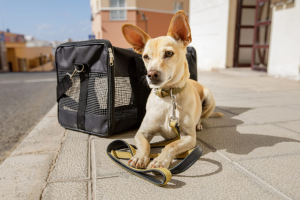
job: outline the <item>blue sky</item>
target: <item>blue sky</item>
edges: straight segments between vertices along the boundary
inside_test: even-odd
[[[90,33],[91,35],[91,17],[90,0],[0,0],[0,30],[6,31],[7,27],[11,31],[9,32],[27,35],[31,35],[39,39],[51,41],[55,40],[58,41],[64,41],[70,38],[73,40],[87,40]]]

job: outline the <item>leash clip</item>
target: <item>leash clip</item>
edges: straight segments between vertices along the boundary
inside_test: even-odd
[[[72,74],[66,73],[70,78],[72,82],[72,87],[74,84],[74,82],[73,77],[78,73],[82,72],[84,70],[84,66],[83,64],[81,70],[78,70],[77,66],[75,64],[74,67],[75,69]]]
[[[170,121],[173,120],[171,121],[176,121],[178,124],[179,126],[179,121],[177,117],[176,116],[176,97],[177,96],[173,95],[173,89],[172,87],[170,91],[171,95],[170,95],[172,106],[172,115],[170,119]]]

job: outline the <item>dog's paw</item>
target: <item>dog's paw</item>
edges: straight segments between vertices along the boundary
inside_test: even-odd
[[[169,167],[171,163],[172,159],[165,158],[161,158],[160,156],[156,158],[151,162],[150,163],[147,168],[149,169],[152,168],[169,168]]]
[[[146,156],[138,156],[137,155],[133,156],[128,162],[128,165],[135,168],[140,169],[145,169],[150,160],[150,158]]]
[[[197,131],[201,131],[203,129],[201,124],[197,124],[196,129]]]

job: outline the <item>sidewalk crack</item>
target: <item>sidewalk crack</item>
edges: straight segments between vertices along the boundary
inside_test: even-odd
[[[62,138],[61,137],[61,141],[58,151],[56,153],[55,158],[54,158],[50,167],[46,181],[46,182],[43,187],[40,197],[41,200],[45,189],[50,181],[49,178],[50,180],[50,176],[54,169],[57,162],[57,160],[62,148],[65,141],[66,140],[67,130],[65,130],[65,131]]]
[[[92,187],[92,191],[91,189],[92,195],[92,199],[96,200],[97,199],[96,194],[96,190],[97,190],[96,186],[97,178],[96,166],[95,151],[95,144],[94,139],[95,138],[91,137],[90,142],[90,149],[91,157],[90,155],[91,161],[91,171]]]

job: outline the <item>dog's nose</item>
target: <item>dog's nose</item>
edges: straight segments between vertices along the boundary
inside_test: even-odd
[[[151,81],[157,79],[159,74],[158,73],[156,70],[150,70],[147,74],[148,77]]]

